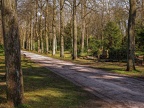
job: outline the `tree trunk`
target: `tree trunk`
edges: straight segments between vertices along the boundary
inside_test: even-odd
[[[89,39],[88,30],[86,28],[86,44],[87,52],[88,54],[89,44]]]
[[[5,56],[6,72],[6,76],[7,92],[7,96],[8,102],[11,106],[11,107],[15,106],[16,107],[21,104],[23,103],[23,77],[21,67],[21,61],[20,44],[20,40],[18,24],[17,15],[16,4],[16,0],[2,0],[2,18],[3,34],[4,38]]]
[[[28,51],[29,45],[29,28],[28,24],[28,20],[27,18],[26,27],[26,36],[25,45],[25,49],[27,49]]]
[[[32,26],[31,22],[31,18],[30,16],[29,23],[29,52],[31,49],[31,44],[32,32],[31,30]]]
[[[48,31],[47,29],[45,33],[46,37],[46,52],[48,55],[49,49],[49,40]]]
[[[22,32],[24,32],[23,35],[23,43],[22,48],[25,49],[26,49],[26,31],[26,30]]]
[[[40,31],[39,29],[40,33],[39,36],[40,34],[40,42],[41,46],[40,44],[41,48],[41,53],[43,53],[44,49],[43,39],[43,35],[42,24],[42,14],[40,17],[40,29],[39,27]]]
[[[33,33],[32,38],[33,36],[32,41],[32,50],[35,51],[36,51],[35,46],[35,23],[33,19],[32,23],[33,27],[32,25],[32,35]],[[35,11],[33,14],[34,17],[35,13]]]
[[[60,57],[64,58],[64,0],[60,0],[60,40],[61,44],[60,49]]]
[[[85,33],[86,29],[86,24],[85,20],[86,8],[86,0],[81,0],[81,55],[83,55],[84,51],[84,42],[86,31]]]
[[[55,55],[56,53],[56,0],[53,0],[53,42],[52,51],[52,55]]]
[[[130,6],[129,14],[128,29],[128,40],[127,55],[127,69],[126,70],[128,71],[137,69],[135,67],[135,25],[136,11],[136,0],[129,0]]]
[[[41,53],[45,52],[44,51],[44,47],[43,34],[43,24],[41,23],[43,23],[42,19],[43,15],[42,16],[43,10],[43,4],[42,0],[40,0],[41,5],[40,10],[41,11],[40,16],[40,29],[39,27],[40,31],[39,29],[40,33],[40,37],[41,47]]]
[[[31,42],[30,46],[31,48],[30,49],[32,52],[33,48],[33,26],[32,17],[34,16],[31,16],[31,22],[30,20],[31,27],[30,29],[31,31],[30,35],[31,33],[30,38],[30,44]]]
[[[48,26],[48,1],[50,0],[46,0],[46,5],[45,18],[45,29],[46,43],[46,52],[48,55],[49,49],[49,38],[48,33],[49,35],[48,31],[49,33]]]
[[[73,58],[71,59],[76,60],[77,58],[77,28],[76,15],[76,0],[73,0]]]
[[[71,32],[71,47],[73,49],[73,18],[72,17],[70,23],[71,26],[70,26],[70,32]],[[73,53],[73,52],[72,52]],[[73,55],[73,54],[72,54]]]
[[[38,0],[36,0],[35,3],[35,13],[36,17],[35,26],[35,33],[37,40],[37,51],[40,52],[40,39],[38,31],[38,14],[37,16],[38,12]]]
[[[142,6],[141,19],[141,25],[144,26],[144,0],[142,0]]]

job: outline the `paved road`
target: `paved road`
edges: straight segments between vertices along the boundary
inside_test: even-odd
[[[144,81],[126,77],[111,73],[106,72],[102,70],[96,69],[91,68],[87,66],[75,64],[73,63],[55,59],[48,57],[42,56],[37,54],[31,53],[24,51],[21,53],[27,55],[25,56],[31,58],[31,60],[36,62],[47,68],[52,71],[61,76],[82,87],[88,91],[99,97],[113,106],[110,107],[115,108],[144,108]]]

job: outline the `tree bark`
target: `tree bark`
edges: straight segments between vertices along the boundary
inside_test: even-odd
[[[84,52],[84,42],[86,31],[85,33],[86,29],[86,24],[85,20],[86,8],[86,0],[81,0],[81,56]]]
[[[31,15],[30,25],[31,24],[30,28],[31,26],[30,31],[31,31],[30,34],[31,34],[30,37],[30,44],[31,42],[30,46],[31,48],[30,49],[32,52],[33,48],[33,21],[32,20],[33,16]]]
[[[129,14],[128,29],[128,40],[127,55],[127,69],[125,70],[129,71],[132,70],[136,70],[135,65],[135,25],[136,11],[136,0],[129,0],[130,6]]]
[[[22,48],[25,49],[26,49],[26,31],[27,30],[23,31],[23,43]]]
[[[86,46],[87,52],[88,54],[89,44],[89,39],[88,30],[86,28]]]
[[[35,3],[35,12],[36,16],[35,27],[35,33],[37,40],[37,51],[40,52],[40,39],[38,31],[38,14],[37,16],[38,12],[38,0],[36,0]]]
[[[43,36],[43,30],[42,26],[43,28],[42,21],[43,13],[42,15],[43,11],[43,4],[42,0],[40,0],[40,5],[41,3],[40,8],[40,12],[41,10],[40,17],[40,23],[39,21],[40,25],[39,29],[40,33],[39,36],[40,34],[40,39],[41,49],[41,53],[45,52],[44,51],[44,43],[43,39],[44,41]]]
[[[29,52],[31,49],[31,39],[32,35],[31,32],[32,34],[31,30],[32,26],[31,21],[31,16],[29,19],[29,39],[28,37],[29,43],[28,41],[29,45],[28,44],[29,48]]]
[[[144,26],[144,0],[142,0],[142,6],[141,19],[141,25]]]
[[[48,55],[49,49],[49,38],[48,33],[49,35],[48,31],[49,33],[48,26],[48,1],[50,0],[46,0],[46,6],[45,19],[45,29],[46,43],[46,52]]]
[[[11,107],[15,106],[16,107],[21,104],[23,103],[23,78],[21,66],[21,61],[20,44],[20,38],[18,24],[17,15],[16,4],[16,0],[2,0],[2,20],[3,34],[4,38],[5,56],[6,72],[6,76],[7,92],[7,96],[8,102],[11,106]]]
[[[52,51],[52,55],[55,55],[56,53],[56,0],[53,0],[53,42]]]
[[[60,57],[64,58],[64,0],[60,0],[60,44],[61,42],[60,51]]]
[[[75,60],[77,59],[77,28],[76,15],[76,0],[73,0],[73,55],[72,59]]]

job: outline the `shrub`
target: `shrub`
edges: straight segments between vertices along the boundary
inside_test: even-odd
[[[110,49],[109,52],[109,59],[121,61],[119,60],[126,60],[127,56],[127,52],[126,48],[120,48],[118,49]]]
[[[30,108],[30,105],[24,104],[22,104],[17,107],[18,108]]]
[[[3,45],[0,45],[0,50],[3,50],[4,49]]]

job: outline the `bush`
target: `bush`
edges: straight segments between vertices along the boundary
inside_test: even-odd
[[[121,61],[119,60],[126,60],[127,56],[127,52],[126,48],[120,48],[118,49],[110,49],[109,52],[109,59]]]
[[[135,38],[136,42],[136,50],[143,51],[144,51],[144,43],[143,45],[144,39],[144,26],[141,26],[141,23],[137,23],[139,24],[136,24],[135,30],[136,28],[135,32],[136,30],[136,40]]]
[[[4,49],[3,45],[0,45],[0,50],[4,50]]]
[[[94,56],[98,56],[99,52],[100,44],[101,46],[101,41],[96,39],[95,37],[90,37],[89,42],[89,49],[92,55]]]
[[[104,49],[109,49],[114,48],[117,49],[115,48],[120,48],[122,41],[122,35],[121,30],[117,23],[113,22],[108,22],[105,27],[104,30],[104,40],[103,41]]]
[[[22,104],[17,107],[18,108],[30,108],[30,105],[24,104]]]

